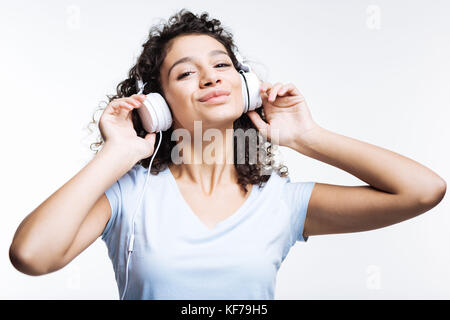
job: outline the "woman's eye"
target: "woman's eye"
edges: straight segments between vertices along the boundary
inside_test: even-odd
[[[179,80],[187,76],[191,73],[194,73],[190,71],[187,72],[183,73],[178,76],[177,79],[178,80]],[[221,66],[227,67],[231,66],[230,64],[226,63],[220,63],[216,65],[216,67]]]
[[[221,63],[216,65],[217,66],[221,65],[226,66],[230,66],[230,64],[225,63]]]
[[[190,72],[186,72],[178,76],[177,79],[179,80],[183,78],[189,74],[193,72],[188,71]]]

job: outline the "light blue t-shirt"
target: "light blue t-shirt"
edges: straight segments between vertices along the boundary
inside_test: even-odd
[[[134,249],[131,255],[128,272],[128,287],[124,299],[215,299],[220,300],[247,299],[274,299],[274,293],[277,271],[291,248],[297,241],[308,241],[302,235],[309,200],[315,182],[291,182],[289,177],[282,178],[274,171],[264,186],[252,185],[251,193],[240,208],[230,216],[210,229],[198,218],[184,199],[170,170],[166,168],[157,175],[150,174],[140,209],[135,218],[135,234]],[[112,185],[105,193],[110,203],[112,214],[101,236],[108,249],[108,254],[112,262],[120,296],[124,291],[128,240],[131,233],[131,221],[147,176],[147,169],[137,164]]]

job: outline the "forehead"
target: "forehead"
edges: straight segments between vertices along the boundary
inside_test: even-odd
[[[177,60],[186,56],[205,56],[212,50],[216,49],[220,49],[227,52],[225,46],[217,40],[210,36],[206,35],[184,35],[173,38],[168,47],[166,56],[163,63],[163,66],[168,67]]]

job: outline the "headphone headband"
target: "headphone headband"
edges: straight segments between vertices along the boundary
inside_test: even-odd
[[[234,54],[238,62],[238,67],[239,71],[241,70],[245,72],[251,72],[251,69],[249,65],[245,64],[244,60],[240,54],[237,48],[235,47],[233,50],[233,54]]]

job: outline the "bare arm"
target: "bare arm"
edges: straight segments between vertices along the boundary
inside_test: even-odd
[[[298,152],[346,171],[369,184],[369,186],[344,186],[316,183],[310,198],[304,229],[304,236],[324,234],[340,233],[364,231],[383,227],[409,219],[434,207],[442,200],[446,191],[446,182],[433,171],[413,160],[383,148],[332,132],[318,126],[307,133],[307,137],[303,135],[300,143],[292,147]]]
[[[106,207],[104,192],[117,180],[133,167],[136,161],[134,156],[115,145],[106,143],[93,159],[72,178],[48,198],[27,216],[18,227],[10,247],[10,260],[19,271],[32,275],[44,274],[53,271],[73,258],[73,254],[69,257],[68,253],[74,250],[73,244],[78,235],[80,246],[86,247],[100,235],[109,218],[102,212]],[[87,216],[95,203],[97,205],[96,216]]]
[[[324,234],[354,232],[374,229],[390,225],[410,218],[429,210],[441,201],[446,191],[446,182],[433,171],[417,162],[392,151],[326,130],[315,123],[304,97],[293,83],[284,84],[263,82],[260,87],[266,122],[253,110],[247,113],[262,135],[279,144],[293,149],[307,156],[344,170],[369,184],[364,186],[344,186],[316,183],[310,196],[304,228],[304,236]]]

